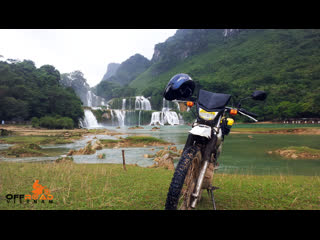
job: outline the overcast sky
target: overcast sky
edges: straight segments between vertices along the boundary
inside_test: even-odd
[[[4,60],[8,58],[18,59],[22,61],[25,59],[33,61],[37,67],[47,64],[52,65],[62,73],[69,73],[76,70],[80,70],[84,75],[91,88],[100,82],[107,69],[108,63],[121,63],[136,53],[140,54],[151,60],[154,50],[155,44],[163,42],[168,38],[176,33],[176,29],[0,29],[0,53],[3,57],[0,60]]]

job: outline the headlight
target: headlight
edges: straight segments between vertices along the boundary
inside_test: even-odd
[[[208,112],[203,109],[199,108],[199,117],[202,118],[202,119],[207,121],[214,120],[214,119],[218,113],[219,112]]]

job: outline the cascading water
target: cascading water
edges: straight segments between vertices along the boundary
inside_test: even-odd
[[[114,109],[116,110],[113,110],[115,113],[118,120],[119,126],[124,127],[125,125],[125,119],[126,111],[122,110]]]
[[[151,121],[150,125],[158,125],[156,124],[163,125],[167,124],[172,125],[179,125],[179,123],[180,123],[178,114],[174,111],[169,111],[171,110],[169,106],[169,101],[163,99],[163,107],[161,112],[156,112],[152,113]]]
[[[92,107],[92,92],[89,90],[87,93],[87,105],[88,107]]]
[[[142,96],[136,96],[135,107],[136,110],[151,110],[151,105],[149,100]]]
[[[146,98],[142,96],[138,96],[134,97],[130,97],[121,99],[116,98],[109,102],[110,106],[108,110],[110,115],[111,121],[112,126],[119,126],[121,127],[126,126],[141,125],[146,124],[146,120],[149,122],[151,116],[151,112],[145,112],[147,111],[151,111],[151,105],[150,101]]]
[[[101,127],[101,126],[97,121],[96,117],[94,115],[91,110],[87,109],[85,109],[84,112],[85,117],[83,121],[80,121],[80,123],[81,127],[91,129],[89,128],[94,128]]]
[[[127,126],[146,125],[144,124],[155,125],[157,124],[162,125],[170,124],[168,125],[178,125],[181,123],[182,117],[177,115],[177,113],[171,109],[175,109],[175,105],[172,106],[170,102],[163,99],[163,106],[162,111],[156,112],[151,112],[152,110],[150,100],[142,96],[133,97],[121,99],[115,99],[109,103],[108,101],[107,109],[103,111],[103,108],[97,107],[91,109],[102,111],[102,121],[104,126],[108,126],[109,125],[122,127]],[[91,110],[87,109],[85,111],[85,119],[81,122],[81,126],[87,128],[92,128],[103,127],[102,125],[98,123],[96,119]],[[92,99],[90,92],[88,92],[88,104],[90,104]]]
[[[122,99],[122,110],[125,110],[126,103],[126,99]]]

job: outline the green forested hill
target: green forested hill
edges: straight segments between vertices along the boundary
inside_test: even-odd
[[[128,86],[129,83],[143,72],[147,70],[150,67],[151,63],[148,59],[143,56],[139,54],[135,54],[125,61],[118,65],[114,63],[110,64],[111,71],[106,73],[101,82],[92,89],[94,93],[108,100],[118,97],[129,97],[135,95],[135,89]],[[113,70],[114,67],[117,70]]]
[[[224,37],[224,29],[203,31],[197,30],[185,30],[177,37],[173,36],[164,43],[155,48],[153,63],[150,67],[131,82],[129,86],[137,89],[137,93],[141,93],[146,97],[152,96],[152,106],[160,109],[162,102],[162,93],[166,85],[172,76],[178,73],[187,73],[196,81],[198,90],[200,88],[215,92],[230,93],[234,96],[236,100],[248,95],[254,90],[258,89],[267,91],[268,97],[265,103],[255,103],[248,101],[247,108],[261,115],[263,120],[276,119],[283,119],[293,117],[320,117],[320,103],[320,30],[278,29],[242,30],[229,36]],[[194,37],[196,44],[188,44]],[[188,47],[192,48],[192,51],[187,51]]]
[[[29,120],[32,118],[53,117],[57,120],[64,116],[64,120],[69,117],[71,122],[70,127],[77,126],[79,117],[83,117],[83,111],[80,100],[77,96],[72,88],[64,88],[59,84],[60,76],[59,71],[50,65],[44,65],[39,68],[36,67],[33,61],[29,60],[25,60],[21,62],[17,61],[12,61],[11,63],[0,61],[0,120],[9,120],[22,121]],[[60,127],[64,127],[64,123]]]

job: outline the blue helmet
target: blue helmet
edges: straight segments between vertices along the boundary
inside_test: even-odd
[[[188,98],[192,96],[195,86],[195,84],[191,77],[187,74],[181,73],[172,77],[167,86],[165,90],[163,95],[165,99],[170,101],[173,100],[183,100]]]

